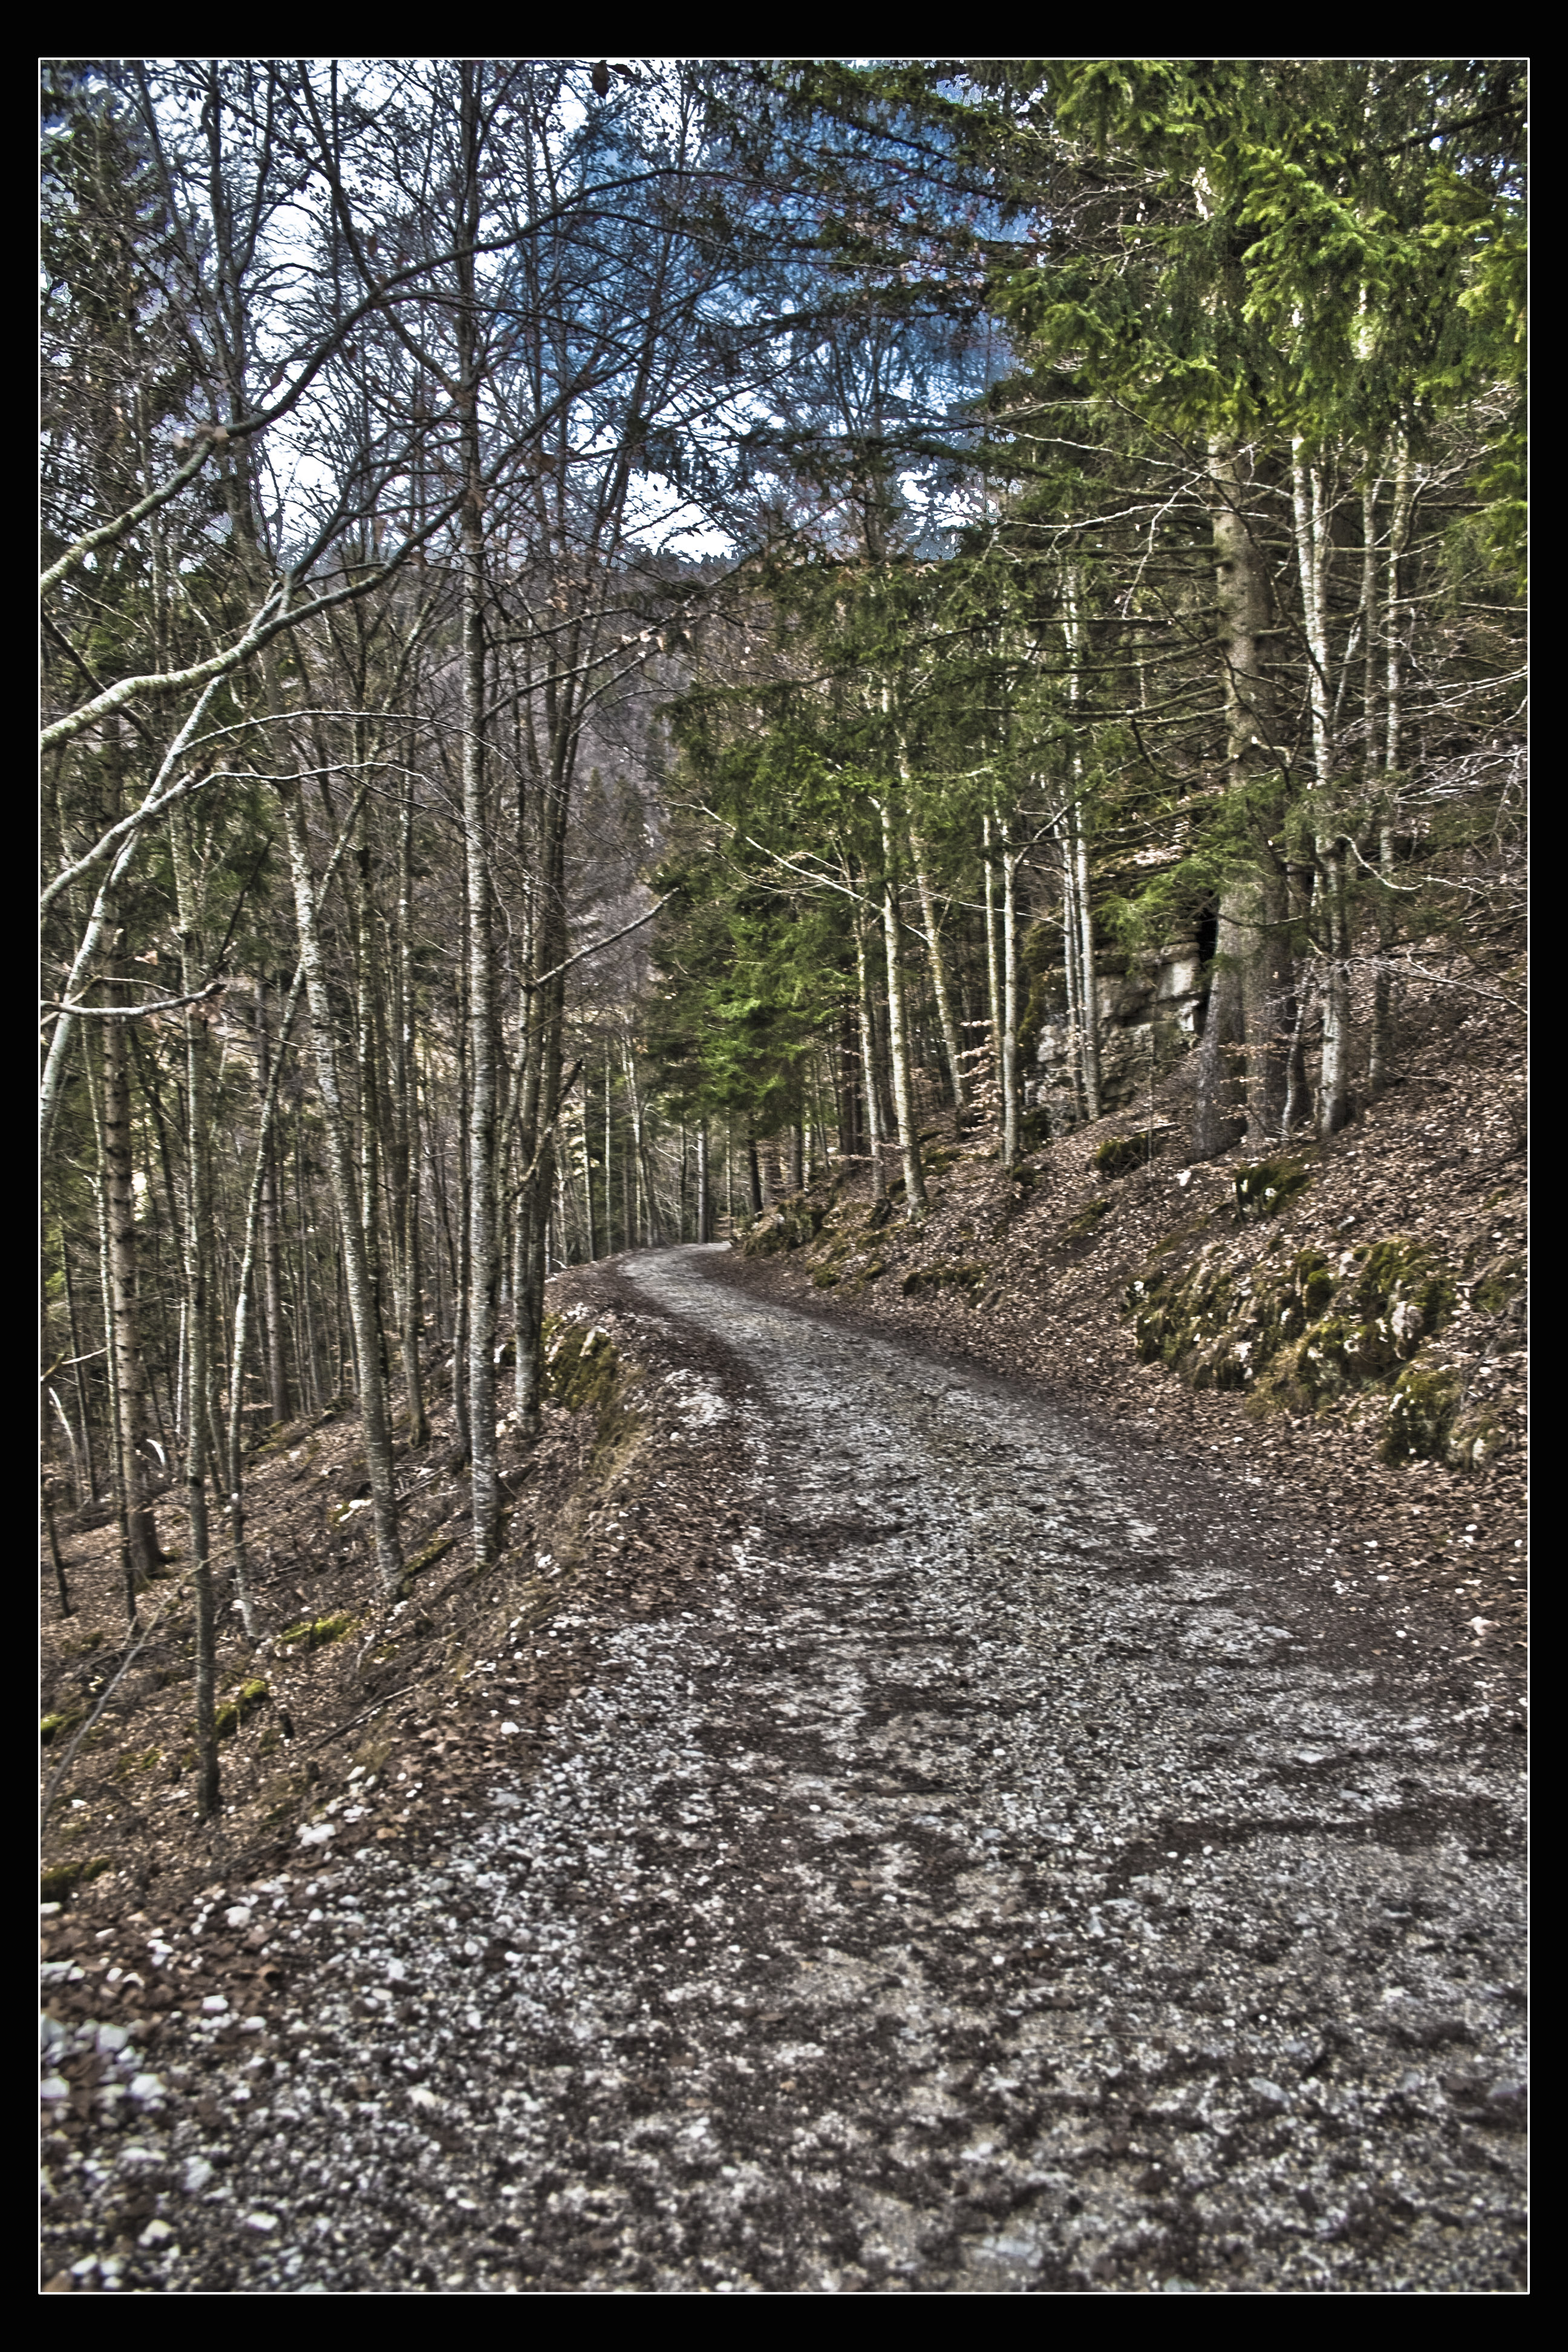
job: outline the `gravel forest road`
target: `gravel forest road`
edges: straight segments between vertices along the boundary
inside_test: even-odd
[[[1468,1698],[1461,1664],[1336,1604],[1334,1562],[1237,1483],[1201,1486],[1117,1433],[1064,1419],[1037,1394],[731,1286],[712,1253],[680,1248],[623,1261],[635,1310],[701,1328],[734,1367],[705,1410],[734,1416],[750,1465],[745,1534],[695,1609],[612,1634],[536,1779],[500,1786],[441,1870],[377,1854],[318,1898],[347,1956],[313,1982],[310,2031],[243,2111],[218,2094],[205,2126],[148,2114],[141,2138],[203,2178],[199,2130],[226,2141],[226,2201],[162,2251],[162,2285],[253,2291],[1518,2291],[1523,2288],[1521,1744]],[[395,2016],[386,1985],[419,1994]]]

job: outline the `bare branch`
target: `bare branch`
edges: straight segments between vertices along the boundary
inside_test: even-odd
[[[124,1020],[132,1020],[175,1010],[203,1002],[225,991],[229,984],[227,975],[220,974],[199,990],[187,995],[167,998],[135,1006],[95,1006],[71,1001],[42,1000],[45,1009],[57,1014]]]

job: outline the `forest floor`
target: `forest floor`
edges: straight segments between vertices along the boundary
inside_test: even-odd
[[[509,1551],[487,1579],[472,1578],[448,1406],[422,1456],[399,1458],[412,1594],[387,1609],[369,1572],[352,1417],[276,1432],[252,1475],[255,1634],[222,1616],[225,1813],[192,1818],[189,1602],[174,1559],[162,1617],[74,1759],[47,1825],[44,2276],[53,2291],[886,2288],[1508,2288],[1520,2281],[1519,1776],[1522,1656],[1520,1446],[1499,1440],[1479,1469],[1378,1457],[1386,1390],[1292,1414],[1137,1363],[1122,1299],[1164,1234],[1243,1255],[1394,1234],[1439,1253],[1460,1278],[1452,1320],[1427,1346],[1505,1429],[1519,1399],[1522,1172],[1518,1084],[1482,1026],[1430,1037],[1402,1087],[1310,1161],[1310,1181],[1266,1226],[1237,1222],[1231,1162],[1100,1176],[1091,1155],[1116,1121],[1037,1155],[1021,1184],[980,1155],[951,1159],[925,1228],[865,1227],[870,1202],[844,1184],[795,1249],[631,1257],[552,1285],[558,1392],[541,1447],[507,1446]],[[64,1528],[71,1617],[45,1585],[46,1770],[124,1653],[112,1528]]]

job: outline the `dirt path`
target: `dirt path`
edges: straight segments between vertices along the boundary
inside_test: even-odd
[[[1517,1746],[1472,1705],[1435,1643],[1337,1613],[1333,1560],[1293,1547],[1243,1488],[1170,1486],[1156,1459],[1064,1421],[1027,1392],[734,1290],[707,1253],[680,1249],[629,1262],[637,1307],[700,1325],[731,1351],[736,1376],[693,1412],[738,1415],[751,1466],[743,1536],[699,1607],[612,1635],[532,1782],[492,1785],[438,1868],[369,1853],[321,1876],[295,1928],[289,1882],[254,1894],[320,1959],[291,2028],[257,2065],[228,2055],[195,2112],[168,2084],[142,2092],[135,2147],[187,2185],[186,2215],[138,2256],[150,2284],[249,2290],[1510,2289],[1522,2285],[1521,1890]]]

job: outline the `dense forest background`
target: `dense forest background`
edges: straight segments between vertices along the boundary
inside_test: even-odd
[[[1186,1067],[1190,1158],[1337,1131],[1399,1076],[1401,1011],[1414,990],[1519,995],[1523,897],[1524,71],[1514,61],[758,64],[647,60],[55,65],[44,78],[44,1411],[49,1497],[118,1521],[128,1615],[164,1568],[151,1505],[177,1482],[189,1517],[205,1785],[213,1802],[213,1564],[248,1621],[245,1478],[258,1443],[298,1413],[352,1404],[363,1424],[365,1514],[384,1591],[403,1580],[395,1457],[424,1442],[436,1366],[449,1379],[480,1570],[504,1539],[500,1440],[539,1428],[547,1276],[635,1244],[715,1238],[840,1165],[919,1221],[932,1145],[987,1139],[1004,1165]]]

